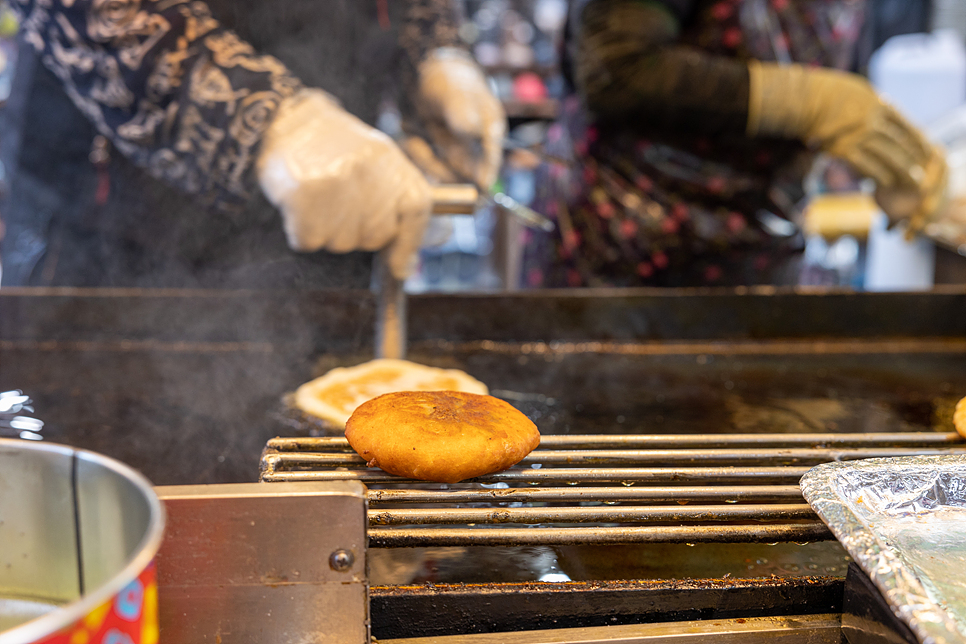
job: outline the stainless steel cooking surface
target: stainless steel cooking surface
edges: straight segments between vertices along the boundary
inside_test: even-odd
[[[354,481],[272,486],[249,484],[195,486],[166,486],[155,488],[168,510],[169,524],[158,559],[160,642],[330,642],[334,644],[365,644],[369,640],[367,560],[365,530],[365,500],[362,486]]]

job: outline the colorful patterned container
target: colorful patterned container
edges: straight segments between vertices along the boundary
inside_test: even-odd
[[[157,593],[154,560],[162,538],[164,511],[149,482],[131,468],[99,454],[58,445],[0,439],[0,644],[156,644],[158,640]]]

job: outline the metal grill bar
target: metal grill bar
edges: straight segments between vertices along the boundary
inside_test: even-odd
[[[907,448],[870,448],[849,450],[839,449],[785,449],[761,448],[757,449],[714,449],[692,450],[683,449],[625,450],[538,450],[519,462],[521,466],[537,464],[543,465],[642,466],[673,465],[686,465],[694,463],[728,465],[747,465],[765,462],[779,464],[811,464],[867,458],[904,456],[912,454],[925,455],[955,454],[966,453],[966,448],[949,448],[945,449],[929,448],[911,450]],[[309,453],[305,454],[280,454],[276,462],[276,467],[294,468],[320,466],[337,467],[360,466],[367,462],[357,455],[340,453],[328,454]]]
[[[966,446],[956,433],[908,433],[900,434],[727,435],[713,436],[667,435],[542,436],[541,447],[511,469],[450,486],[403,479],[366,466],[343,438],[282,438],[270,440],[262,459],[262,481],[358,480],[368,484],[370,544],[375,547],[509,545],[609,544],[654,542],[697,543],[808,541],[830,539],[831,535],[803,501],[797,483],[811,465],[828,461],[924,454],[966,453]],[[384,484],[398,489],[377,489]]]
[[[369,547],[487,546],[550,545],[597,545],[641,543],[740,543],[810,542],[833,539],[832,535],[820,520],[789,524],[704,526],[620,527],[531,528],[431,528],[403,529],[392,527],[369,527]]]
[[[832,614],[724,619],[717,618],[713,620],[562,628],[505,632],[492,632],[430,637],[417,637],[402,639],[380,639],[380,644],[509,644],[768,644],[840,644],[844,641],[842,629],[842,614]]]
[[[802,501],[801,489],[796,485],[754,486],[749,485],[736,487],[690,486],[668,487],[595,487],[537,488],[467,489],[447,489],[444,498],[451,503],[574,502],[632,502],[636,501],[699,502],[757,502]],[[442,494],[437,490],[393,490],[369,489],[368,496],[370,505],[415,503],[420,504],[439,502]]]
[[[475,483],[541,484],[548,483],[560,483],[576,485],[587,483],[616,483],[633,484],[642,482],[664,484],[674,483],[691,484],[711,483],[720,484],[739,484],[748,483],[771,484],[796,484],[809,467],[693,467],[684,469],[678,468],[563,468],[541,469],[514,469],[473,479]],[[425,484],[425,482],[407,480],[376,470],[279,471],[277,467],[268,467],[263,470],[262,481],[277,481],[359,480],[365,483],[392,483]],[[445,493],[441,493],[440,501],[445,499]]]
[[[518,356],[549,357],[582,354],[592,354],[596,356],[638,356],[645,355],[686,356],[690,357],[702,354],[714,356],[756,356],[827,355],[921,354],[938,353],[947,354],[966,353],[966,341],[958,338],[886,339],[847,338],[818,341],[810,339],[794,340],[731,340],[724,342],[686,341],[631,342],[597,341],[508,342],[487,340],[454,342],[442,340],[418,343],[423,346],[427,344],[435,349],[461,354],[477,351],[484,351],[489,354]]]
[[[472,508],[458,508],[395,510],[374,510],[369,512],[369,525],[408,525],[500,523],[520,523],[534,525],[552,523],[650,523],[673,522],[690,523],[703,522],[766,521],[808,519],[815,517],[808,504],[774,504],[768,505],[700,506],[682,507],[655,506],[641,507],[500,508],[496,509]]]
[[[601,435],[550,435],[541,437],[540,449],[734,449],[744,447],[760,448],[765,447],[789,449],[795,447],[889,447],[908,446],[920,448],[962,446],[964,441],[957,433],[907,432],[903,433],[873,433],[839,434],[828,433],[806,434],[653,435],[649,434]],[[353,452],[345,437],[306,438],[273,438],[268,441],[266,448],[282,452],[312,450],[329,452],[338,451]]]

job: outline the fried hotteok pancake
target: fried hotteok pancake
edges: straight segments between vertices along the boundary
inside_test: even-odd
[[[463,391],[480,394],[487,394],[488,390],[485,384],[458,369],[444,369],[422,365],[407,360],[377,359],[353,367],[333,369],[321,377],[304,384],[297,389],[294,399],[295,406],[305,412],[341,428],[355,409],[364,402],[382,394],[401,391],[427,391],[448,390]]]
[[[956,430],[962,437],[966,438],[966,396],[956,404],[954,415],[954,425]]]
[[[538,428],[526,416],[509,404],[493,397],[453,391],[418,392],[412,391],[385,394],[360,405],[346,423],[345,435],[353,449],[367,461],[368,465],[402,477],[449,483],[501,471],[520,461],[540,443]]]

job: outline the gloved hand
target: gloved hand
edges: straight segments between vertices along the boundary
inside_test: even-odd
[[[780,65],[752,61],[749,65],[750,84],[748,134],[752,136],[774,136],[799,139],[810,144],[816,144],[829,153],[845,160],[860,173],[875,180],[877,187],[876,198],[880,206],[893,220],[906,219],[910,232],[919,230],[939,211],[943,204],[947,172],[944,154],[893,108],[884,102],[868,82],[857,75],[831,70],[806,68],[798,65]]]
[[[506,131],[506,116],[501,103],[491,92],[483,72],[467,53],[454,48],[438,48],[429,54],[418,66],[416,106],[436,153],[465,181],[473,181],[481,190],[489,191],[495,183],[502,159],[502,146]]]
[[[412,270],[414,258],[430,216],[432,201],[428,182],[390,138],[345,111],[330,97],[320,90],[307,89],[284,101],[264,137],[256,166],[259,183],[266,196],[281,212],[289,246],[294,250],[309,252],[324,249],[334,252],[380,249],[391,244],[388,261],[392,274],[403,280]]]

